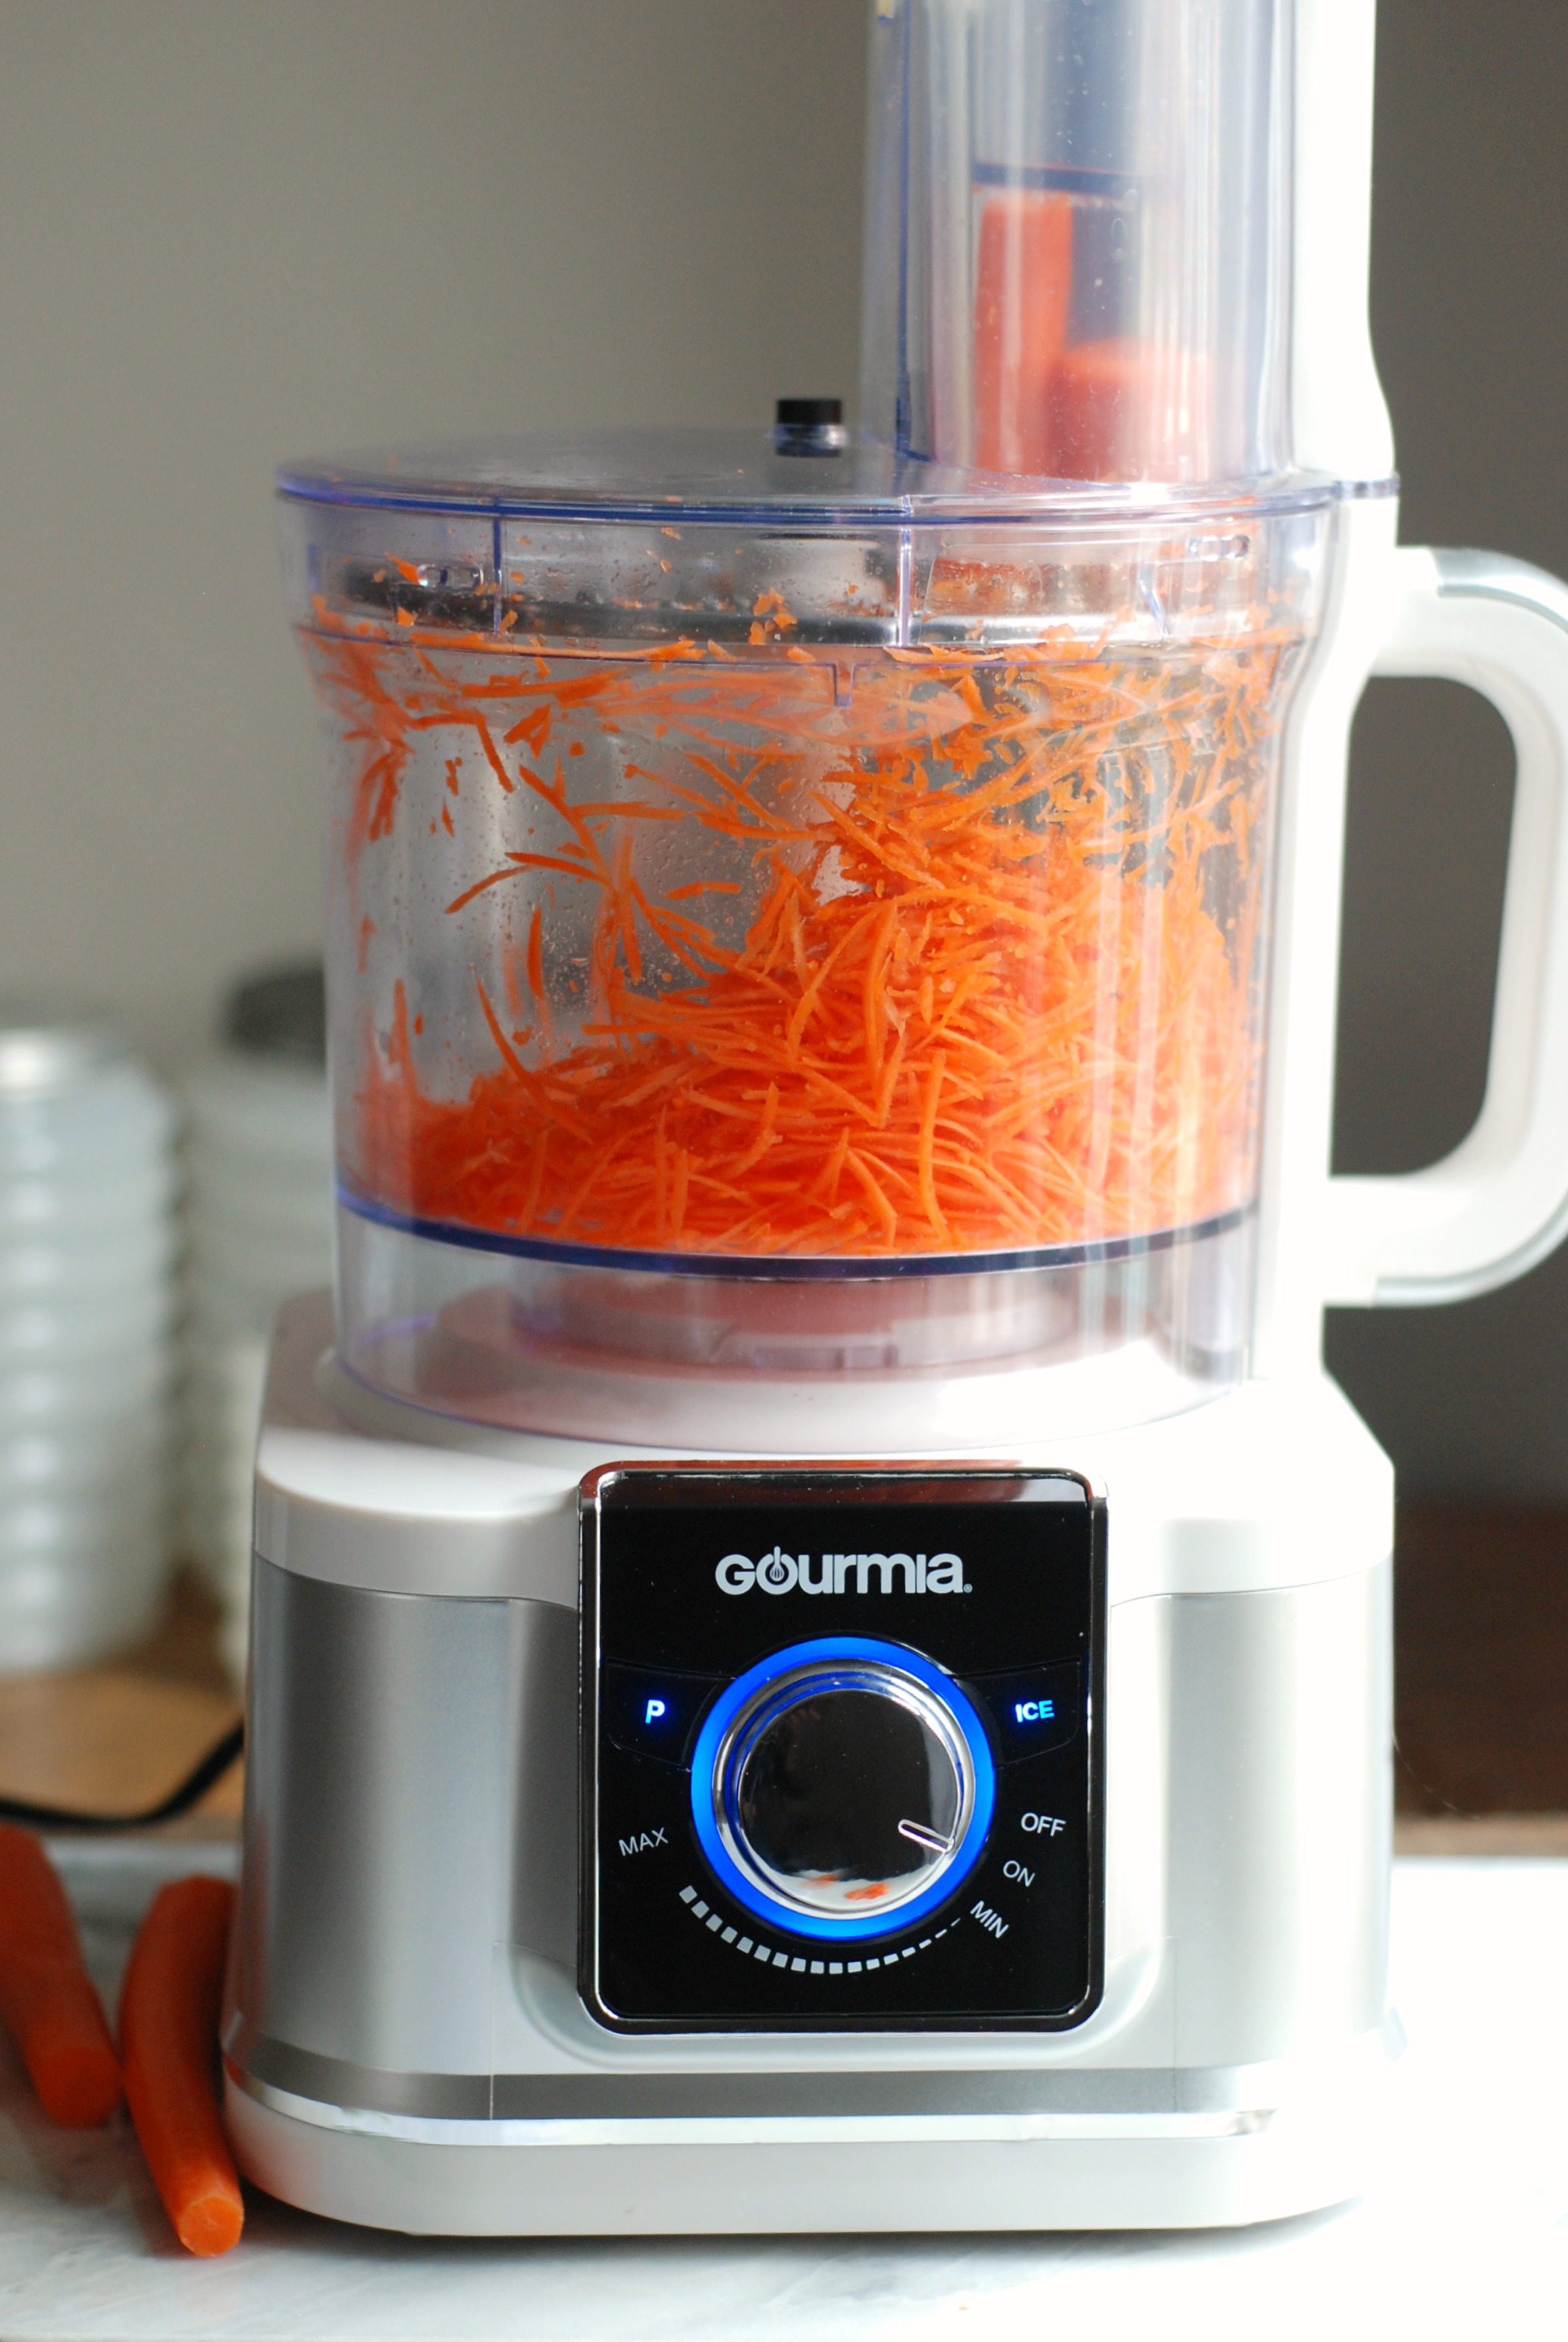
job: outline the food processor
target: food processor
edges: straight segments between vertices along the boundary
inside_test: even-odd
[[[874,0],[861,424],[828,398],[784,398],[771,430],[563,434],[290,465],[279,477],[288,603],[321,707],[329,772],[328,997],[337,1186],[336,1286],[279,1316],[257,1469],[244,1871],[224,2030],[228,2123],[248,2176],[311,2211],[412,2232],[538,2234],[1144,2227],[1253,2221],[1335,2202],[1361,2187],[1397,2028],[1388,2000],[1391,1468],[1320,1365],[1323,1306],[1453,1300],[1522,1272],[1568,1218],[1568,590],[1500,556],[1396,549],[1393,450],[1366,332],[1373,0]],[[1447,675],[1488,694],[1512,726],[1519,766],[1488,1086],[1476,1128],[1449,1158],[1410,1177],[1328,1176],[1346,734],[1371,673]]]

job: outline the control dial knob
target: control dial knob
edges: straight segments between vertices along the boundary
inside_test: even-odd
[[[712,1772],[713,1817],[719,1839],[738,1871],[774,1906],[822,1919],[888,1919],[918,1897],[929,1908],[934,1889],[962,1856],[964,1869],[973,1858],[977,1780],[971,1737],[943,1692],[888,1660],[816,1659],[785,1668],[757,1686],[731,1717],[717,1747]]]

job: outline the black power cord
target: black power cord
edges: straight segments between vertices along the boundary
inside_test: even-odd
[[[187,1813],[239,1757],[244,1748],[245,1730],[243,1721],[235,1725],[203,1757],[174,1791],[154,1807],[136,1813],[96,1814],[0,1797],[0,1820],[43,1831],[81,1830],[105,1833],[132,1831],[154,1827]]]

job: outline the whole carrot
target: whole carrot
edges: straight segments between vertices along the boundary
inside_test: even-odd
[[[127,2099],[143,2153],[180,2243],[195,2255],[208,2257],[228,2250],[241,2236],[245,2207],[223,2127],[214,2079],[225,1957],[235,1895],[230,1884],[200,1875],[173,1882],[156,1896],[135,1939],[121,1994],[120,2030]]]
[[[43,2106],[53,2119],[76,2127],[104,2122],[121,2099],[120,2067],[96,1992],[85,1968],[75,1922],[61,1883],[37,1837],[21,1827],[0,1823],[0,2021],[15,2040]]]

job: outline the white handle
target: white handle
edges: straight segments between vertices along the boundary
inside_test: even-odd
[[[1334,1177],[1329,1186],[1328,1299],[1335,1304],[1427,1304],[1465,1299],[1523,1275],[1568,1235],[1568,586],[1533,566],[1498,555],[1415,548],[1394,554],[1393,621],[1373,671],[1388,676],[1440,676],[1471,686],[1499,708],[1514,740],[1517,769],[1486,1088],[1480,1118],[1459,1147],[1428,1169],[1398,1177]]]

